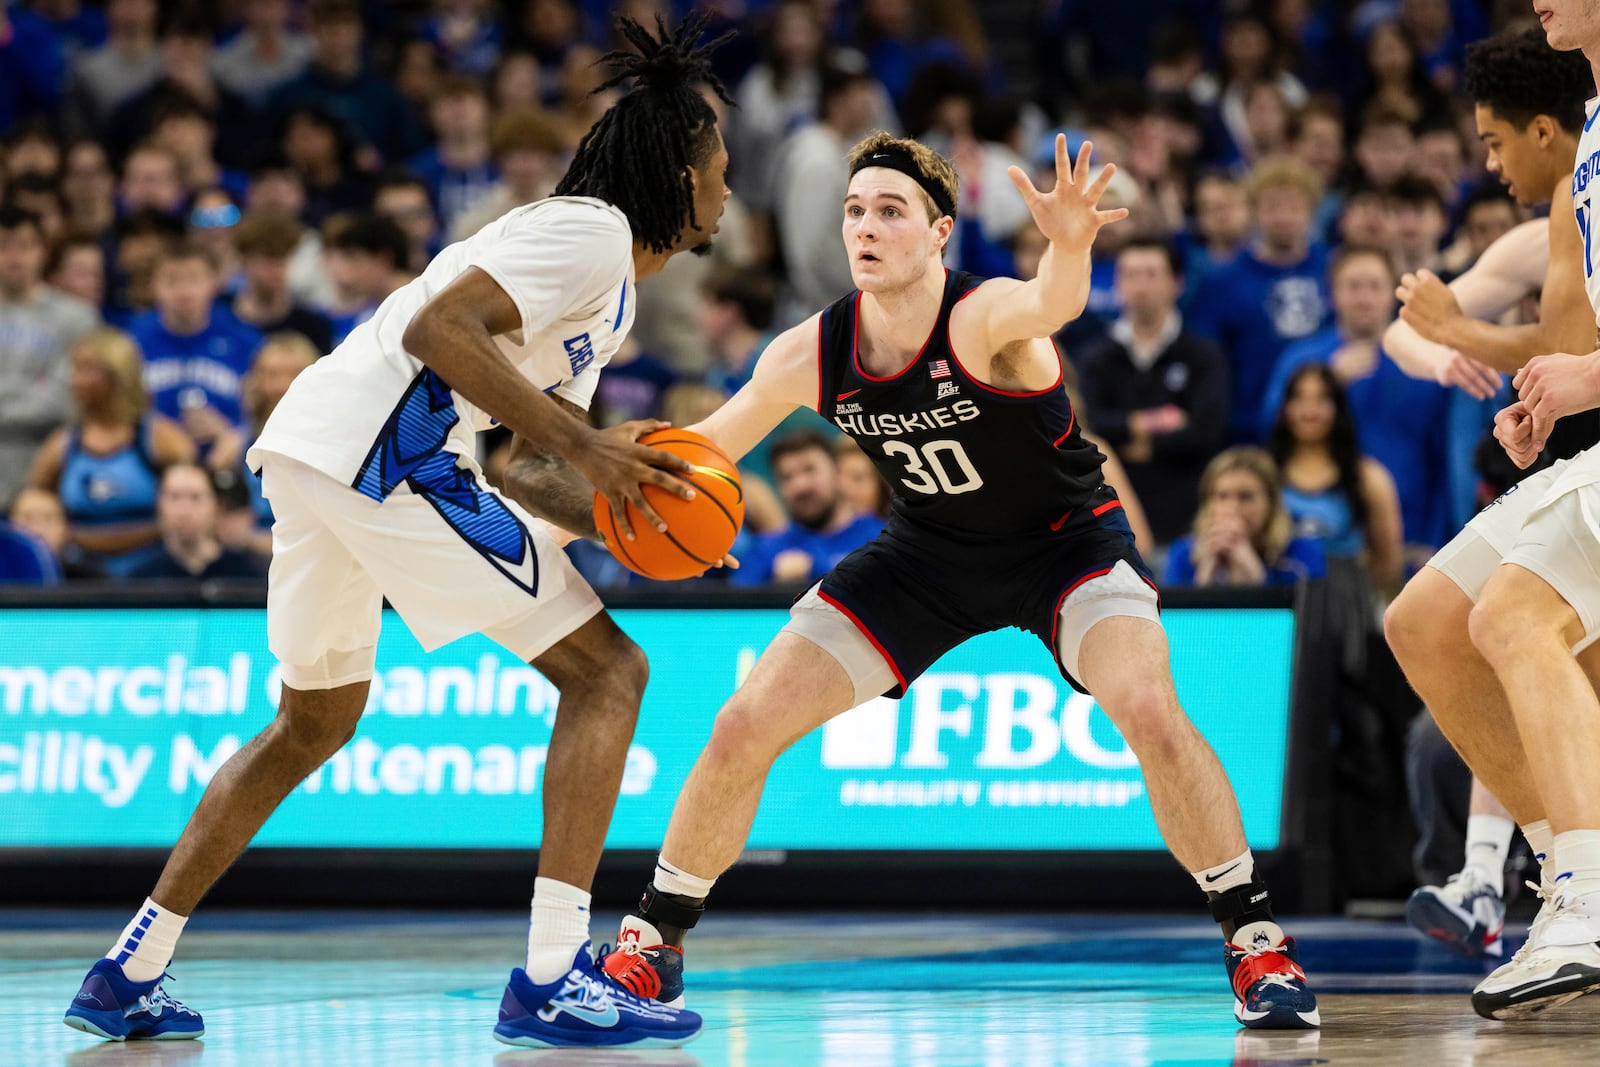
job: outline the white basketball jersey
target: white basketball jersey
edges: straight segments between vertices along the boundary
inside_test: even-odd
[[[1577,222],[1585,246],[1585,288],[1592,307],[1600,324],[1600,236],[1595,232],[1600,223],[1596,216],[1600,191],[1600,119],[1596,119],[1600,101],[1598,97],[1587,102],[1587,118],[1579,143],[1571,191]]]
[[[471,237],[441,250],[421,275],[389,296],[369,321],[357,327],[334,351],[297,377],[247,456],[251,469],[260,469],[259,453],[272,452],[296,459],[348,484],[357,485],[384,443],[399,443],[399,454],[415,447],[473,457],[476,433],[491,427],[494,420],[448,388],[402,345],[404,333],[421,306],[472,266],[485,270],[515,302],[521,315],[521,329],[494,339],[503,354],[536,386],[588,409],[601,368],[612,358],[633,322],[635,309],[631,228],[621,211],[596,199],[560,197],[515,208]],[[371,495],[386,495],[391,479],[378,477],[386,486]]]
[[[1571,189],[1571,195],[1577,223],[1584,242],[1584,287],[1600,324],[1600,263],[1596,260],[1600,251],[1600,236],[1596,232],[1600,193],[1600,119],[1596,119],[1600,102],[1599,96],[1586,103],[1587,118],[1579,143]],[[1541,507],[1551,503],[1564,494],[1600,482],[1600,447],[1592,447],[1573,457],[1551,483],[1540,502]],[[1600,539],[1600,528],[1591,516],[1591,531]]]

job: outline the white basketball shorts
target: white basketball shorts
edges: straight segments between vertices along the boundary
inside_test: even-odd
[[[1584,637],[1573,649],[1579,653],[1600,639],[1600,449],[1591,449],[1526,478],[1477,514],[1466,527],[1430,560],[1429,565],[1451,579],[1476,604],[1493,572],[1503,563],[1517,564],[1539,576],[1573,608],[1584,626]]]
[[[444,508],[402,486],[380,502],[297,460],[267,452],[262,461],[263,494],[270,500],[275,517],[267,612],[269,648],[281,662],[283,682],[296,689],[328,689],[371,679],[384,597],[396,609],[426,651],[469,634],[480,631],[524,661],[532,661],[601,611],[600,600],[537,520],[475,476],[471,508]]]

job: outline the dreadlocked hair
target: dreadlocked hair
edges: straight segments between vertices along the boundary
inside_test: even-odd
[[[697,45],[709,18],[703,13],[686,17],[673,32],[657,14],[655,36],[633,19],[619,16],[616,27],[633,50],[616,49],[602,58],[615,72],[594,91],[599,92],[629,81],[628,90],[581,139],[574,157],[555,194],[594,197],[616,206],[628,219],[635,239],[654,252],[669,252],[686,224],[697,227],[690,167],[704,167],[713,154],[713,140],[707,136],[716,126],[716,115],[697,89],[706,84],[724,103],[734,103],[710,67],[709,53],[732,36],[731,32],[703,45]]]

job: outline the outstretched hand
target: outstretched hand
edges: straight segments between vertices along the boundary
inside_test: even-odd
[[[1008,175],[1022,197],[1041,233],[1052,243],[1077,251],[1087,251],[1102,227],[1128,217],[1127,208],[1100,211],[1097,206],[1116,170],[1115,164],[1109,164],[1090,182],[1091,141],[1082,142],[1075,163],[1069,160],[1065,134],[1058,134],[1055,141],[1056,183],[1050,193],[1041,192],[1021,168],[1013,166],[1008,169]]]

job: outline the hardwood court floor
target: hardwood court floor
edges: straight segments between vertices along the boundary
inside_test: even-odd
[[[200,1042],[104,1044],[64,1027],[59,1019],[87,968],[126,920],[120,913],[0,911],[0,976],[7,1026],[0,1034],[0,1067],[454,1067],[1073,1067],[1362,1065],[1544,1067],[1600,1063],[1600,996],[1582,1000],[1534,1024],[1498,1024],[1476,1018],[1467,994],[1484,969],[1423,941],[1398,924],[1328,920],[1289,923],[1320,995],[1325,1027],[1318,1033],[1272,1034],[1241,1031],[1234,1022],[1214,927],[1190,918],[1066,915],[932,918],[894,915],[712,916],[696,933],[690,955],[690,1004],[708,1018],[704,1035],[684,1050],[660,1052],[528,1051],[500,1046],[490,1034],[506,973],[521,955],[526,919],[512,916],[201,912],[183,939],[169,990],[204,1013],[209,1034]],[[596,918],[597,936],[614,930],[615,915]]]

